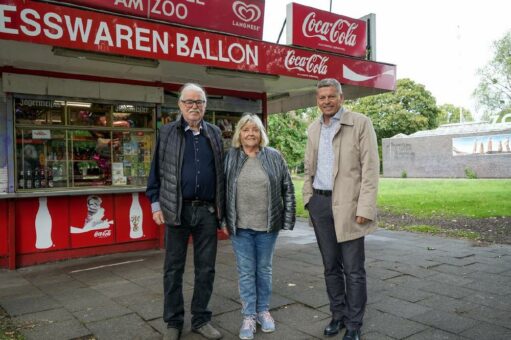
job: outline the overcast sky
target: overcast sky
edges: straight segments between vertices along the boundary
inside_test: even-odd
[[[332,0],[332,12],[354,18],[358,18],[370,13],[376,13],[377,61],[391,63],[397,65],[397,78],[409,78],[425,86],[437,100],[437,104],[449,103],[467,108],[477,115],[483,112],[475,113],[475,103],[471,96],[478,83],[477,69],[483,66],[491,59],[493,41],[501,39],[511,28],[511,1],[503,0],[470,1],[454,0],[432,0],[426,1],[404,0]],[[287,0],[265,0],[265,16],[264,41],[276,42],[285,17]],[[330,0],[295,0],[294,2],[324,10],[329,10]],[[279,43],[285,43],[285,30]]]

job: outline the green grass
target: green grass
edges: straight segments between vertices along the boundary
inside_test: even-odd
[[[482,218],[502,216],[511,216],[511,180],[471,179],[390,179],[386,178],[380,180],[378,200],[378,207],[394,213],[407,213],[419,217],[448,217],[461,216],[473,218]]]
[[[379,209],[386,210],[398,214],[406,213],[419,217],[453,217],[460,216],[472,218],[481,218],[503,216],[511,216],[511,180],[472,179],[397,179],[381,178],[379,187],[378,204]],[[308,213],[303,208],[302,192],[303,180],[296,177],[293,180],[295,187],[297,210],[297,216],[308,217]]]
[[[461,230],[443,229],[437,226],[425,225],[412,225],[408,226],[405,226],[400,229],[418,233],[426,233],[436,235],[442,234],[450,237],[470,239],[470,240],[474,240],[478,239],[480,235],[476,232],[465,230]]]

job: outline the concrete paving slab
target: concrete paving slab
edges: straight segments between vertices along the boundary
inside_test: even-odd
[[[363,339],[461,339],[480,338],[486,335],[496,339],[511,339],[511,294],[508,290],[511,274],[511,246],[472,247],[471,242],[403,232],[379,230],[366,238],[366,260],[368,276],[368,303],[362,331]],[[161,339],[165,326],[161,318],[163,308],[162,277],[164,250],[152,250],[133,253],[124,253],[58,262],[11,271],[0,271],[0,305],[14,313],[16,322],[38,323],[37,327],[22,329],[28,339],[70,339],[84,337],[94,337],[100,339]],[[331,317],[324,283],[322,262],[312,229],[299,220],[295,231],[279,235],[274,259],[273,294],[271,312],[277,322],[277,331],[272,334],[257,333],[257,339],[323,339],[323,330]],[[224,333],[224,339],[237,339],[241,319],[236,264],[229,240],[219,242],[215,285],[210,307],[213,313],[213,323]],[[190,303],[193,290],[193,249],[189,247],[184,283],[185,307],[185,326],[182,339],[187,340],[203,339],[190,330]]]

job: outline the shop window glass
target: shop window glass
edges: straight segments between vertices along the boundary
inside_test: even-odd
[[[42,100],[36,99],[14,98],[16,142],[15,150],[16,156],[17,189],[23,191],[58,188],[120,186],[125,185],[146,186],[152,156],[154,133],[152,126],[156,107],[114,103],[91,103],[83,101],[71,101],[56,99]],[[42,127],[41,125],[57,123],[63,125],[58,128],[54,126]]]

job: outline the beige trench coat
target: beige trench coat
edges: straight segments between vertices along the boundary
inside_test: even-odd
[[[332,208],[337,239],[338,243],[359,238],[373,232],[377,226],[377,216],[376,205],[379,175],[379,160],[376,135],[370,119],[359,113],[344,111],[341,116],[340,125],[336,131],[333,140],[334,161],[333,170],[333,181]],[[303,200],[306,207],[312,195],[312,184],[316,169],[321,126],[319,119],[312,123],[308,129],[308,139],[305,154],[305,177],[303,189]],[[370,220],[364,224],[356,224],[356,216],[364,217]]]

